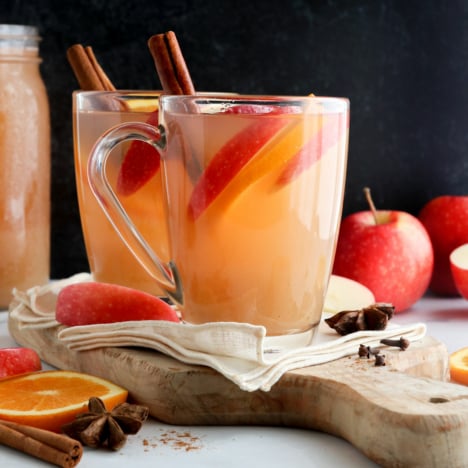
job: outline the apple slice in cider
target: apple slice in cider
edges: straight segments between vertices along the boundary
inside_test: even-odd
[[[246,127],[224,144],[212,159],[198,180],[193,190],[189,203],[189,216],[193,219],[198,218],[204,211],[218,196],[231,181],[258,152],[282,129],[287,125],[288,119],[284,118],[273,108],[271,112],[264,115]],[[225,112],[239,114],[252,112],[251,106],[236,106]]]
[[[342,114],[330,114],[322,117],[322,124],[320,130],[309,139],[296,154],[287,161],[276,182],[278,186],[282,186],[290,182],[319,159],[330,149],[339,142],[339,141],[345,134],[345,130],[348,126],[348,121],[346,116]]]
[[[285,119],[278,119],[281,123],[274,127],[260,120],[265,125],[262,144],[249,145],[249,139],[254,140],[253,136],[258,136],[256,128],[250,127],[236,136],[217,153],[195,187],[189,203],[189,213],[195,220],[220,194],[229,203],[233,200],[249,186],[263,176],[275,170],[281,171],[276,183],[278,187],[287,184],[309,167],[342,138],[347,124],[347,116],[340,114],[329,114],[311,121],[300,119],[291,122],[291,118]],[[243,158],[239,158],[240,148],[246,148]]]
[[[137,191],[149,181],[157,172],[160,166],[160,157],[158,151],[150,145],[140,140],[133,140],[125,155],[118,174],[117,183],[117,191],[120,195],[127,196],[131,195]],[[148,118],[147,123],[154,126],[158,127],[158,110],[154,110]]]

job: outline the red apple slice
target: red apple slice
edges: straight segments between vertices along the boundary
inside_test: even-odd
[[[453,279],[456,287],[458,291],[463,298],[468,299],[468,244],[463,244],[452,251],[449,257],[451,270]]]
[[[125,155],[124,159],[121,165],[117,181],[117,193],[123,196],[127,196],[131,195],[137,191],[149,181],[157,172],[160,166],[160,157],[158,152],[155,148],[148,144],[138,140],[134,140],[131,144]],[[147,123],[157,127],[158,123],[158,110],[151,113],[147,121]]]
[[[270,172],[284,167],[277,181],[277,185],[283,185],[291,181],[316,161],[345,135],[344,129],[348,126],[347,116],[340,114],[331,114],[316,118],[313,124],[316,128],[311,128],[310,122],[302,120],[286,124],[289,120],[281,119],[281,124],[277,124],[277,129],[265,127],[261,137],[270,140],[260,142],[257,138],[257,145],[248,144],[250,138],[257,134],[257,130],[254,126],[248,127],[224,146],[215,156],[195,187],[189,203],[189,214],[194,219],[198,218],[211,203],[223,192],[223,198],[231,201],[250,185],[261,177]],[[248,147],[249,151],[237,153],[241,144]],[[304,137],[311,135],[309,139],[304,142]]]
[[[17,347],[19,348],[4,348],[0,349],[0,378],[5,378],[11,376],[32,372],[39,371],[42,367],[40,358],[35,350],[28,348]]]
[[[133,141],[125,156],[120,169],[117,181],[117,191],[120,195],[127,196],[131,195],[137,191],[151,179],[159,169],[160,165],[160,157],[157,151],[151,146],[141,141]],[[224,113],[233,114],[240,114],[265,113],[265,106],[245,105],[237,105],[227,109]],[[152,125],[158,126],[158,111],[156,110],[150,116],[146,122]],[[276,113],[275,108],[271,108],[269,112]]]
[[[241,170],[280,129],[284,128],[288,121],[280,116],[267,114],[246,127],[225,144],[215,155],[195,185],[190,199],[188,208],[190,217],[196,219],[211,204],[230,182]],[[230,111],[236,113],[241,113],[242,106],[237,106],[241,109]]]
[[[71,326],[141,320],[163,320],[179,322],[176,311],[164,301],[156,297],[138,290],[113,284],[93,282],[86,282],[66,286],[58,293],[56,307],[56,320],[64,325]]]
[[[281,186],[289,183],[307,169],[332,147],[338,143],[341,138],[345,135],[345,130],[348,126],[348,120],[346,116],[342,114],[331,114],[323,117],[323,123],[321,129],[293,156],[288,160],[277,180],[277,184]]]

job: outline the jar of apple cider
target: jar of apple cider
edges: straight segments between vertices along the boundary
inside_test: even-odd
[[[35,285],[42,285],[49,280],[50,264],[50,119],[48,99],[45,87],[40,74],[39,37],[37,27],[18,25],[0,25],[0,309],[6,309],[11,300],[13,288],[24,290]]]

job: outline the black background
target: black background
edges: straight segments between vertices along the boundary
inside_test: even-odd
[[[349,97],[351,104],[350,144],[344,215],[366,208],[362,188],[366,185],[371,187],[376,205],[380,208],[404,210],[416,214],[429,199],[442,194],[467,194],[468,187],[468,0],[361,0],[325,1],[299,0],[283,1],[203,0],[97,0],[91,1],[37,0],[11,0],[2,4],[0,22],[37,25],[41,34],[42,75],[49,93],[52,127],[52,277],[57,278],[88,269],[79,220],[74,180],[71,111],[71,93],[78,86],[66,59],[66,49],[76,43],[92,46],[99,60],[116,86],[122,89],[159,89],[160,85],[146,42],[151,35],[171,30],[176,32],[196,88],[202,90],[271,94],[314,94]]]

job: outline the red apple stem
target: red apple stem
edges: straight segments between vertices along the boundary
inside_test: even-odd
[[[364,193],[375,221],[376,224],[380,224],[379,222],[379,218],[377,212],[377,210],[371,196],[371,192],[369,187],[365,187],[364,189]]]

